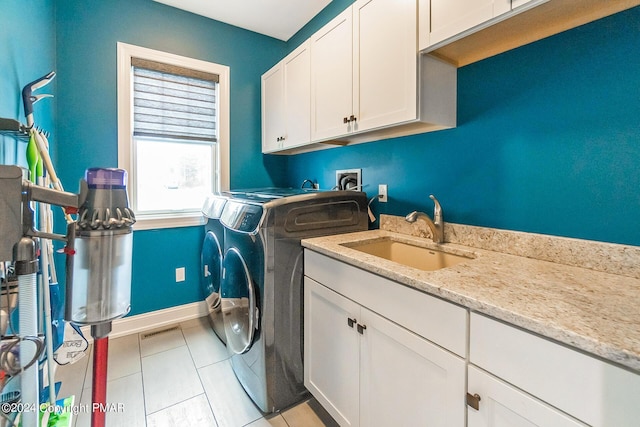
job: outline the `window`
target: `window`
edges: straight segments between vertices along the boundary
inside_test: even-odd
[[[137,218],[135,229],[165,228],[200,224],[202,220],[200,209],[208,193],[228,188],[229,162],[229,69],[225,66],[125,44],[118,42],[118,166],[129,171],[128,189],[132,206]]]

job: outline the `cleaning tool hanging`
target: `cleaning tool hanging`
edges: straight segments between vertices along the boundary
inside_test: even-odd
[[[51,72],[29,83],[23,88],[22,92],[23,104],[28,127],[32,128],[34,124],[33,111],[33,105],[43,98],[51,97],[54,95],[48,94],[42,94],[34,95],[33,92],[47,85],[52,81],[56,74],[53,70]]]
[[[30,128],[30,136],[27,148],[27,160],[30,171],[30,180],[40,186],[48,188],[48,183],[44,176],[43,169],[43,158],[47,158],[51,171],[54,171],[50,159],[45,135],[36,128],[33,111],[34,104],[44,98],[53,97],[49,94],[42,94],[34,95],[33,92],[49,84],[55,76],[54,71],[26,85],[22,91],[23,102],[27,124]],[[40,279],[39,286],[42,305],[38,304],[38,313],[44,313],[44,318],[42,323],[44,331],[46,350],[48,394],[48,400],[51,405],[55,405],[55,362],[53,352],[53,337],[51,319],[50,281],[50,272],[55,270],[48,240],[40,239]],[[45,233],[52,233],[49,221],[49,205],[41,202],[38,207],[38,228]],[[43,137],[46,143],[42,143]]]
[[[35,131],[30,132],[29,141],[27,145],[26,154],[26,158],[29,170],[29,180],[34,183],[37,183],[37,178],[36,180],[37,172],[37,165],[40,158],[38,153],[38,149],[35,138]]]

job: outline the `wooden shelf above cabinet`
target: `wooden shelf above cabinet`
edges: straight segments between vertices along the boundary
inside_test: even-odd
[[[459,67],[490,57],[596,20],[633,7],[640,5],[640,0],[552,0],[541,5],[502,21],[482,30],[430,52],[430,53]]]

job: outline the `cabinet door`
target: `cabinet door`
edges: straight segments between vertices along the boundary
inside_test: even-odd
[[[282,63],[284,75],[284,113],[286,134],[282,144],[282,148],[288,148],[305,144],[310,142],[310,119],[311,115],[310,110],[311,87],[310,74],[310,54],[308,40],[300,46],[285,58]]]
[[[355,328],[360,312],[359,306],[353,302],[310,279],[305,277],[304,286],[304,385],[341,426],[359,426],[359,336]],[[355,323],[350,325],[349,318]]]
[[[511,10],[511,0],[430,0],[430,19],[429,44],[432,45],[461,33],[473,27]]]
[[[349,118],[353,114],[352,99],[353,88],[352,75],[352,8],[349,7],[312,36],[310,41],[311,47],[311,140],[324,140],[345,134],[351,131],[350,122],[345,123],[345,118]]]
[[[262,95],[262,152],[265,153],[274,151],[280,148],[281,143],[281,139],[284,135],[284,102],[283,71],[281,62],[262,75]]]
[[[480,396],[479,409],[468,407],[468,427],[509,427],[513,426],[526,427],[546,426],[553,427],[570,427],[587,426],[565,414],[475,367],[470,365],[468,369],[468,389],[470,394],[476,394]]]
[[[472,313],[470,321],[470,338],[469,359],[471,363],[515,386],[533,396],[594,427],[625,426],[638,426],[640,417],[640,375],[595,358],[565,346],[477,313]]]
[[[417,119],[417,4],[416,0],[357,0],[353,7],[354,51],[354,107],[355,115],[354,130],[362,131],[391,125]]]
[[[363,330],[361,341],[361,426],[436,426],[447,427],[464,426],[465,420],[465,363],[463,359],[441,348],[384,318],[362,307],[361,324],[367,328]]]

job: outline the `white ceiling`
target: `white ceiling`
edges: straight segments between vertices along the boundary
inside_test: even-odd
[[[330,0],[153,0],[161,3],[262,34],[286,41],[298,31],[326,6],[332,1]]]

